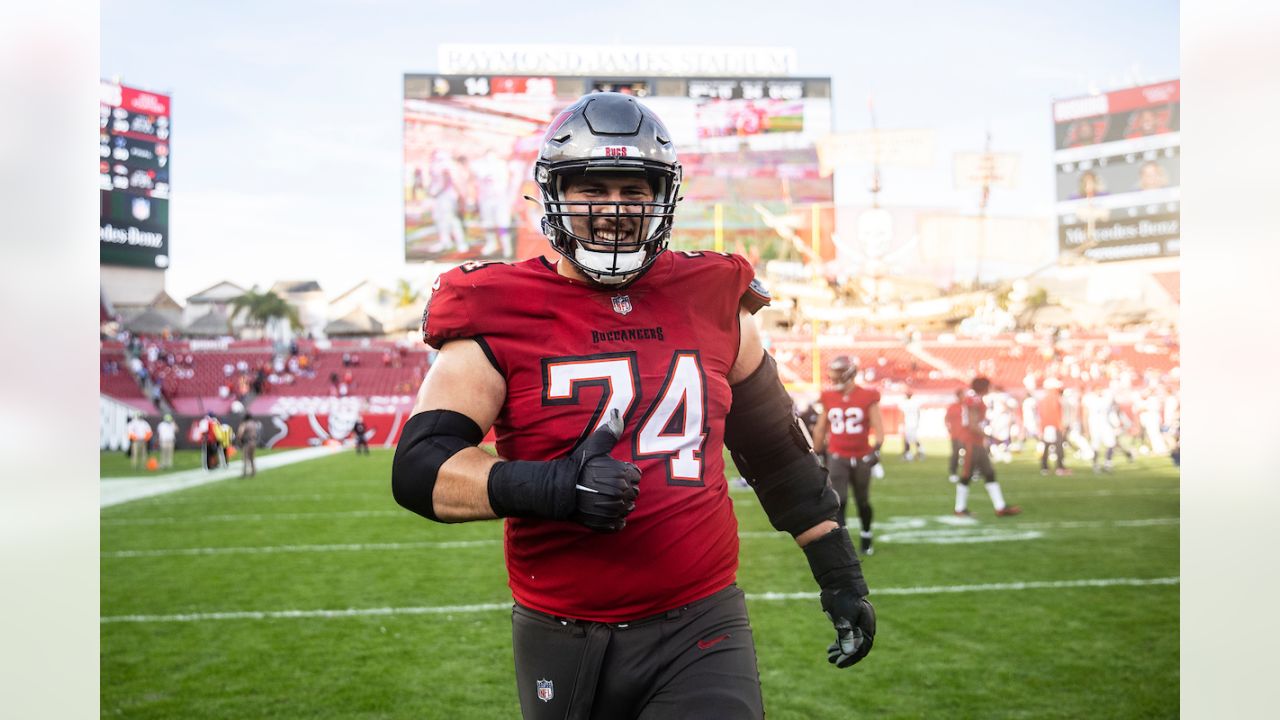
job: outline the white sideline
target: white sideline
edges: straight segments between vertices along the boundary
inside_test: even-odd
[[[227,467],[211,471],[200,468],[159,476],[142,476],[102,479],[100,483],[100,507],[108,507],[135,500],[185,489],[240,476],[240,462],[232,461]],[[257,458],[255,464],[258,470],[266,470],[341,452],[344,448],[325,447],[321,446],[270,454]]]
[[[105,551],[100,553],[101,558],[130,558],[188,556],[353,551],[387,551],[429,549],[448,549],[496,546],[502,543],[500,539],[476,539],[472,540],[330,544],[263,546],[242,546],[148,549]],[[892,542],[896,539],[930,534],[943,538],[965,533],[1002,532],[1005,539],[1010,531],[1037,529],[1069,529],[1115,527],[1153,527],[1180,524],[1180,518],[1153,518],[1136,520],[1022,523],[1002,528],[988,527],[924,530],[894,530],[879,536],[881,542]],[[791,539],[786,534],[772,531],[739,531],[739,539]],[[1015,534],[1015,539],[1023,537]]]
[[[250,620],[364,617],[368,616],[462,614],[496,611],[511,611],[511,602],[465,605],[410,607],[352,608],[333,610],[296,610],[221,612],[166,615],[129,615],[100,617],[100,624],[114,623],[195,622],[214,620]],[[876,589],[871,595],[930,595],[935,594],[1046,589],[1094,588],[1122,586],[1137,587],[1178,585],[1180,577],[1160,578],[1118,578],[1053,581],[1031,581],[977,585],[888,588]],[[747,600],[764,601],[817,600],[817,592],[781,593],[746,593]]]

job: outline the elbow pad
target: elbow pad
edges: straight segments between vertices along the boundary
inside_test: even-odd
[[[732,387],[732,405],[725,424],[725,443],[740,473],[755,490],[773,527],[796,536],[823,521],[834,518],[839,508],[839,500],[830,485],[799,419],[795,414],[792,401],[778,377],[776,361],[766,352],[760,366],[746,379]]]
[[[447,460],[463,449],[477,446],[484,436],[479,426],[470,418],[458,412],[447,410],[431,410],[412,416],[403,429],[393,461],[392,478],[393,495],[397,503],[409,510],[432,520],[440,521],[433,509],[433,492],[440,469]]]

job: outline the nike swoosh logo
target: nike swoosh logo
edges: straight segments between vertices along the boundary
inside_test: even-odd
[[[700,640],[696,643],[699,649],[706,650],[729,638],[730,634],[723,634],[708,640]]]

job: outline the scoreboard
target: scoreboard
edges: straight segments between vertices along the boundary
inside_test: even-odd
[[[168,243],[170,182],[170,97],[104,80],[101,84],[99,181],[100,203],[100,263],[105,264],[165,269],[169,263]]]
[[[779,213],[792,203],[832,202],[832,179],[821,174],[815,145],[832,131],[830,78],[808,77],[662,77],[408,74],[404,75],[404,195],[406,259],[412,261],[458,261],[474,259],[523,259],[540,253],[546,247],[539,230],[541,210],[523,196],[540,197],[531,175],[544,129],[562,109],[589,92],[609,91],[635,95],[659,116],[671,132],[684,171],[683,200],[678,209],[676,247],[684,241],[705,244],[699,233],[710,234],[717,203],[731,203],[755,217],[754,205]],[[720,212],[731,232],[733,211]]]
[[[1057,217],[1060,252],[1075,252],[1097,261],[1112,261],[1180,255],[1180,80],[1173,80],[1096,95],[1058,101],[1053,104]]]

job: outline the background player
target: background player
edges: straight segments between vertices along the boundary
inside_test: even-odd
[[[852,487],[861,527],[861,552],[866,555],[873,553],[872,510],[869,498],[873,467],[879,463],[879,453],[884,437],[879,391],[856,385],[857,366],[846,356],[838,356],[828,365],[829,379],[833,387],[823,392],[820,400],[823,410],[814,429],[814,443],[817,453],[827,453],[827,465],[831,483],[840,499],[839,523],[845,526],[849,487]],[[874,445],[869,437],[874,434]]]
[[[1044,382],[1044,393],[1037,410],[1041,427],[1043,447],[1040,463],[1042,476],[1049,474],[1049,459],[1052,454],[1055,458],[1056,468],[1054,473],[1060,476],[1069,475],[1070,471],[1065,466],[1065,443],[1064,412],[1062,400],[1062,383],[1052,378]]]
[[[904,460],[910,462],[917,459],[925,460],[925,453],[919,441],[919,427],[921,415],[921,403],[918,398],[913,397],[912,391],[908,388],[905,392],[905,397],[900,406],[903,417],[902,425],[904,449],[903,450]]]
[[[965,388],[958,388],[955,394],[955,401],[946,408],[944,420],[951,443],[951,452],[948,465],[948,478],[950,483],[957,483],[959,479],[959,464],[964,452],[964,439],[966,435],[963,425],[963,400],[965,392]]]
[[[554,264],[541,257],[518,263],[469,263],[441,275],[424,315],[424,340],[439,350],[397,447],[391,484],[397,503],[430,519],[449,523],[506,517],[504,547],[512,596],[515,676],[524,717],[762,718],[759,677],[743,593],[735,584],[738,555],[737,525],[726,484],[722,447],[730,450],[775,528],[789,532],[805,551],[838,638],[828,649],[828,662],[847,668],[870,652],[875,616],[848,532],[834,520],[839,504],[795,417],[793,407],[750,314],[769,302],[745,259],[725,254],[665,252],[682,176],[666,127],[633,97],[603,92],[585,96],[551,122],[535,170],[546,213],[542,228],[561,258]],[[476,447],[491,425],[496,433],[498,458]]]
[[[987,440],[984,429],[986,407],[984,398],[991,388],[988,377],[975,377],[961,401],[961,428],[965,454],[963,466],[956,488],[955,515],[971,517],[967,504],[971,479],[976,474],[981,475],[998,517],[1012,516],[1021,513],[1020,506],[1006,504],[987,449]]]

